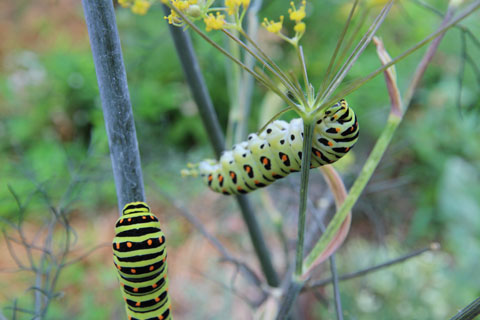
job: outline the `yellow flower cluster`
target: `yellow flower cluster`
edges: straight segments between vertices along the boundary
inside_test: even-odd
[[[127,8],[129,7],[133,13],[140,15],[145,15],[148,11],[151,5],[151,1],[145,0],[118,0],[118,2],[122,7]]]
[[[250,0],[225,0],[225,5],[227,9],[227,11],[229,15],[233,15],[237,12],[238,12],[240,7],[243,6],[243,10],[246,10],[248,7],[250,3]]]
[[[280,36],[286,40],[292,43],[296,44],[303,35],[306,28],[306,24],[302,21],[306,16],[306,10],[305,12],[306,4],[306,0],[303,0],[299,8],[297,9],[293,1],[290,4],[291,8],[288,9],[289,17],[290,20],[295,22],[294,30],[296,34],[294,38],[289,38],[283,35],[281,32],[283,25],[284,17],[280,15],[280,19],[277,23],[273,20],[269,21],[266,17],[262,23],[262,25],[270,32],[276,34]]]
[[[275,20],[270,20],[270,21],[266,18],[264,18],[264,22],[262,22],[262,25],[270,32],[276,34],[280,33],[281,30],[283,26],[284,16],[280,16],[280,20],[277,22],[273,21]]]
[[[169,4],[174,7],[179,11],[191,18],[195,19],[201,17],[204,8],[198,3],[198,0],[161,0],[164,4]],[[170,14],[164,17],[170,24],[177,26],[182,26],[183,22],[177,12],[173,9],[171,9]]]
[[[213,30],[218,30],[222,29],[225,25],[225,19],[224,21],[225,16],[220,14],[220,12],[217,12],[215,17],[212,13],[208,14],[208,16],[204,18],[204,21],[206,26],[206,30],[207,32]]]

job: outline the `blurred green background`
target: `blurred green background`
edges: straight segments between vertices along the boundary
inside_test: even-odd
[[[454,29],[448,32],[383,160],[354,210],[351,233],[336,257],[341,272],[349,272],[388,260],[438,240],[443,251],[426,254],[397,266],[340,284],[346,319],[444,319],[480,295],[479,259],[480,253],[480,129],[478,123],[480,80],[479,70],[466,63],[461,85],[461,104],[458,103],[460,73],[463,65],[461,31]],[[81,5],[78,1],[68,0],[34,2],[27,0],[0,4],[0,186],[0,225],[7,234],[15,234],[8,222],[23,222],[28,237],[42,243],[42,226],[50,219],[49,204],[68,205],[69,218],[76,235],[70,256],[74,259],[100,244],[110,243],[117,214],[115,191],[96,78]],[[174,313],[179,319],[222,319],[236,313],[235,319],[250,319],[252,310],[236,296],[216,282],[229,283],[234,269],[216,260],[219,256],[159,193],[159,189],[168,193],[186,206],[235,253],[259,270],[251,245],[233,199],[211,193],[198,179],[181,179],[180,170],[188,164],[213,155],[195,105],[186,86],[160,6],[155,4],[146,16],[135,16],[127,9],[117,8],[117,22],[122,44],[149,202],[162,221],[169,245],[169,270]],[[112,263],[109,245],[99,249],[63,270],[54,292],[62,293],[52,300],[46,319],[123,319],[123,306]],[[361,129],[360,139],[350,158],[339,165],[348,187],[356,176],[382,129],[389,111],[389,100],[383,77],[379,76],[346,98],[358,116]],[[302,40],[311,82],[320,84],[349,8],[349,2],[324,1],[308,5],[307,32]],[[403,1],[394,7],[378,33],[391,55],[396,56],[434,30],[441,20],[437,15],[412,1]],[[35,281],[31,272],[18,270],[3,238],[0,242],[0,287],[0,308],[7,319],[13,318],[10,307],[15,303],[25,309],[33,308],[32,293],[27,290]],[[229,94],[225,86],[227,59],[195,35],[193,40],[221,125],[226,130],[229,109]],[[277,266],[283,272],[285,262],[273,226],[258,193],[279,194],[296,201],[299,176],[295,175],[251,196]],[[305,318],[334,319],[330,287],[303,296]],[[280,66],[298,71],[294,53],[288,45],[263,30],[259,30],[259,42]],[[259,129],[266,114],[273,114],[275,108],[265,104],[265,88],[255,84],[248,127],[251,132]],[[381,65],[371,44],[346,78],[347,82],[365,75]],[[400,63],[397,68],[400,89],[404,92],[424,49]],[[274,19],[288,10],[285,1],[265,2],[259,16]],[[284,215],[286,232],[294,242],[296,206],[276,208]],[[317,202],[326,196],[321,175],[313,172],[312,195]],[[480,36],[480,20],[477,12],[462,24],[476,36]],[[28,204],[22,219],[9,188]],[[467,38],[467,55],[472,58],[480,56],[480,48]],[[372,7],[368,24],[379,10],[380,0],[363,4]],[[446,9],[445,1],[428,1],[443,13]],[[225,43],[219,34],[209,32],[214,40]],[[18,313],[17,319],[31,319],[28,313]],[[328,276],[328,265],[317,274]]]

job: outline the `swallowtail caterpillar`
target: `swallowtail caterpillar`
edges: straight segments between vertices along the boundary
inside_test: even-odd
[[[222,154],[219,160],[205,160],[199,163],[195,170],[183,172],[187,174],[200,174],[207,186],[214,191],[227,195],[236,194],[244,194],[269,185],[275,181],[284,177],[292,172],[300,171],[301,166],[303,139],[303,121],[299,118],[288,122],[280,120],[273,121],[258,135],[254,133],[248,135],[247,141],[235,145],[232,150],[226,151]],[[317,119],[313,134],[311,168],[333,163],[343,157],[355,144],[359,135],[359,126],[355,113],[343,99],[334,105],[324,110]]]
[[[126,310],[129,320],[165,320],[172,319],[170,301],[168,291],[168,284],[165,241],[165,237],[160,227],[159,222],[146,203],[140,202],[127,203],[122,212],[122,216],[117,221],[115,227],[115,237],[113,241],[113,247],[114,263],[117,269],[123,297],[126,304]]]

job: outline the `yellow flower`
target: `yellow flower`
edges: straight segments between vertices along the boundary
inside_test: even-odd
[[[306,4],[306,0],[302,0],[302,4],[298,10],[296,8],[293,2],[294,1],[290,2],[291,7],[293,7],[288,10],[290,20],[295,21],[298,23],[304,19],[306,15],[305,8]]]
[[[225,19],[224,21],[225,16],[220,14],[218,11],[215,17],[211,12],[208,16],[204,18],[204,21],[206,25],[206,31],[208,32],[212,30],[219,30],[223,28],[225,24]]]
[[[283,26],[283,24],[284,16],[280,16],[280,20],[277,22],[273,21],[275,20],[268,21],[267,18],[264,18],[264,22],[262,22],[262,26],[264,26],[267,30],[268,31],[272,33],[279,33],[281,30]]]
[[[238,10],[240,6],[244,6],[244,10],[249,6],[250,2],[250,0],[225,0],[225,5],[228,9],[228,14],[231,15],[235,14]]]
[[[304,22],[299,22],[301,23],[297,23],[294,27],[294,31],[298,33],[302,33],[303,34],[305,32],[306,26]]]
[[[171,2],[173,3],[172,4],[181,11],[183,12],[184,11],[190,6],[190,2],[189,1],[175,0]]]
[[[145,0],[135,0],[135,2],[131,9],[133,13],[141,15],[145,15],[150,7],[151,6],[150,2],[149,2]]]

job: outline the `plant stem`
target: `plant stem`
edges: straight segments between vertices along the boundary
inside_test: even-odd
[[[365,187],[372,175],[391,140],[396,129],[402,118],[391,114],[388,119],[386,125],[361,171],[358,177],[350,190],[348,195],[345,201],[330,222],[325,232],[304,261],[304,267],[307,271],[312,267],[318,257],[322,253],[333,238]]]
[[[304,281],[297,277],[293,276],[286,290],[287,293],[282,300],[282,302],[278,311],[275,319],[278,320],[289,319],[289,314],[294,303],[296,299],[304,285]]]
[[[480,313],[480,298],[478,298],[475,300],[466,307],[459,312],[453,317],[449,320],[472,320],[476,318]]]
[[[90,40],[97,77],[108,140],[119,207],[120,211],[126,203],[134,201],[145,201],[145,197],[138,145],[134,121],[128,89],[126,75],[116,23],[114,10],[112,1],[106,0],[82,0],[83,7]]]
[[[330,267],[332,275],[332,280],[334,295],[334,297],[336,313],[337,320],[343,320],[343,312],[342,308],[341,301],[339,286],[339,282],[338,275],[336,269],[336,265],[335,254],[332,254],[329,259],[330,261]]]
[[[295,276],[299,277],[303,274],[303,270],[304,242],[305,230],[306,212],[308,196],[308,186],[310,170],[310,166],[312,147],[313,132],[316,123],[309,118],[303,118],[304,128],[304,134],[302,154],[301,173],[300,202],[299,206],[298,225],[298,232],[296,252],[296,259]]]
[[[304,128],[301,169],[301,176],[300,199],[298,221],[298,230],[296,251],[295,270],[287,287],[286,294],[282,299],[276,319],[283,319],[287,318],[292,306],[306,281],[302,279],[303,269],[304,243],[305,232],[306,210],[308,202],[308,185],[310,169],[311,155],[313,134],[315,123],[309,115],[303,115],[302,117]]]
[[[219,157],[224,149],[224,136],[222,132],[209,94],[194,51],[190,38],[186,32],[175,26],[169,25],[169,27],[186,79],[199,110],[201,118],[210,140],[216,155]],[[260,263],[263,272],[269,285],[276,287],[279,283],[278,277],[272,264],[270,254],[252,207],[246,196],[235,196],[240,207],[243,218],[247,226],[252,243]],[[164,6],[165,13],[168,13],[168,8]]]

